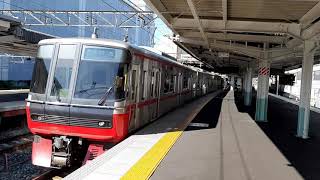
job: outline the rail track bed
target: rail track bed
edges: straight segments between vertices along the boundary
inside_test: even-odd
[[[2,131],[0,134],[1,135],[0,140],[0,180],[17,180],[22,179],[24,180],[31,179],[48,170],[41,167],[33,166],[31,162],[31,149],[33,139],[33,135],[23,129],[16,128],[18,129],[13,129],[6,131]]]

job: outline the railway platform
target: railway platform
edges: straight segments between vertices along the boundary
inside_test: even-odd
[[[17,101],[23,101],[27,98],[29,91],[29,89],[18,89],[16,90],[0,90],[0,103],[4,102]]]
[[[154,180],[163,179],[270,179],[318,179],[320,175],[318,170],[319,164],[316,160],[319,156],[316,152],[320,148],[317,128],[320,124],[315,120],[320,118],[319,112],[311,112],[311,138],[304,140],[295,137],[296,127],[296,117],[298,113],[298,106],[273,96],[269,96],[268,123],[254,121],[255,106],[245,108],[240,94],[231,90],[230,91],[213,94],[203,97],[171,112],[109,150],[104,154],[69,175],[64,179],[150,179]]]
[[[0,90],[0,123],[2,118],[15,116],[20,115],[24,115],[25,113],[25,100],[28,94],[29,90],[27,89],[23,89],[19,90]]]

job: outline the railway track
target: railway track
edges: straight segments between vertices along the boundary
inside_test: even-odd
[[[10,159],[10,155],[15,152],[20,150],[24,150],[26,148],[30,147],[33,141],[33,134],[32,136],[29,132],[28,134],[20,135],[13,137],[5,138],[7,139],[2,139],[0,142],[0,154],[3,158],[3,169],[1,170],[8,172],[10,167],[18,165],[25,162],[29,160],[29,158],[27,159],[23,159],[18,161],[14,161]]]
[[[31,145],[33,141],[33,135],[31,134],[26,134],[24,135],[13,137],[8,138],[0,141],[0,154],[9,153],[26,147],[31,146]]]

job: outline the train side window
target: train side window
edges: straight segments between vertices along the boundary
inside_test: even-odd
[[[142,87],[143,90],[142,95],[142,99],[146,99],[147,98],[147,94],[148,80],[148,72],[147,71],[143,71],[142,81],[142,85],[143,89]]]
[[[160,77],[160,72],[156,72],[155,81],[155,97],[158,97],[159,95],[159,91],[160,81],[159,83]]]
[[[174,75],[172,74],[170,75],[169,84],[169,92],[173,92],[174,79]]]
[[[155,74],[153,70],[151,73],[151,81],[150,88],[151,86],[150,91],[151,89],[150,96],[153,97],[154,97],[154,92],[155,88],[154,90],[155,84],[154,85],[155,81],[155,75],[154,77]]]
[[[188,89],[188,79],[187,74],[184,74],[183,77],[183,89]]]
[[[168,93],[170,89],[170,81],[169,76],[167,70],[165,70],[164,74],[165,72],[164,79],[165,79],[164,86],[164,93]]]
[[[131,99],[134,100],[135,94],[136,92],[134,91],[136,91],[135,87],[136,81],[136,70],[132,70],[131,83]]]

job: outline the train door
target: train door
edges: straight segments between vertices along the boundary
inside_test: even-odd
[[[132,68],[130,76],[131,81],[130,82],[130,97],[131,101],[130,116],[130,129],[134,129],[138,128],[140,124],[139,121],[138,103],[140,98],[139,92],[140,86],[139,88],[140,83],[139,79],[140,75],[140,66],[138,65],[132,65]]]

